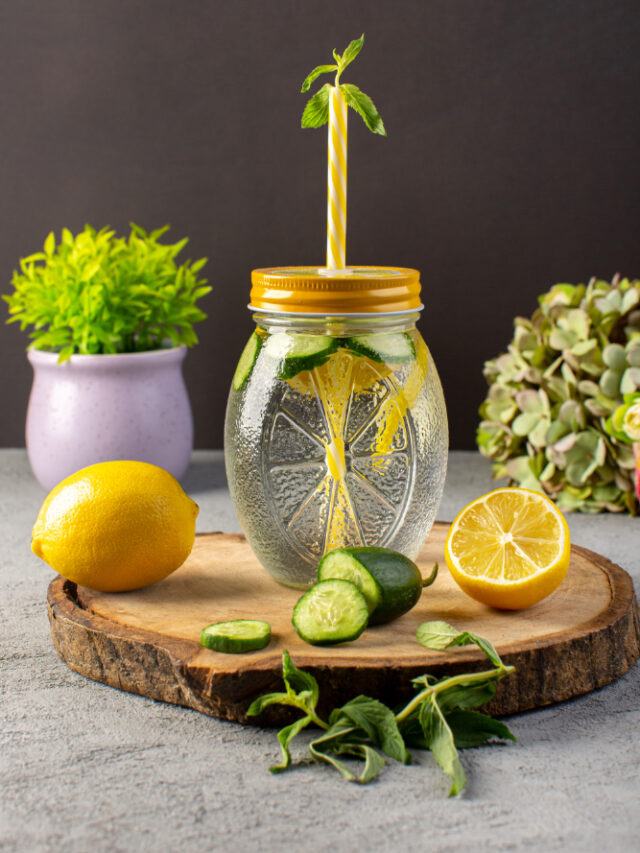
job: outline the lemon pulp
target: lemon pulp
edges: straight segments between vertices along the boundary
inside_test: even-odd
[[[550,594],[563,580],[569,564],[570,544],[569,530],[563,515],[551,500],[540,493],[518,488],[502,488],[478,498],[461,511],[450,528],[445,547],[445,557],[452,575],[461,588],[472,597],[490,606],[503,609],[520,609],[533,604]]]

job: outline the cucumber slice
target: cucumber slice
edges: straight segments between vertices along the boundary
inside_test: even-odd
[[[347,338],[344,344],[353,351],[377,362],[382,362],[398,364],[411,362],[415,360],[415,348],[410,336],[406,333],[389,333],[375,333]]]
[[[358,574],[364,579],[368,576],[376,583],[380,592],[379,599],[369,618],[369,625],[383,624],[392,621],[413,608],[420,598],[424,583],[420,572],[415,563],[401,553],[389,549],[370,546],[366,547],[343,548],[330,552],[321,561],[318,573],[323,579],[331,577],[344,577],[346,572]],[[363,579],[362,594],[367,595]],[[366,580],[367,588],[371,588],[371,581]],[[431,582],[436,578],[433,574]],[[371,604],[374,598],[369,598]]]
[[[339,579],[332,579],[318,582],[299,599],[293,610],[292,623],[299,636],[306,642],[313,645],[328,645],[352,641],[358,638],[367,625],[369,613],[365,598],[356,585],[350,581]]]
[[[335,339],[326,335],[278,332],[270,336],[265,343],[265,352],[279,362],[278,378],[286,380],[305,370],[311,370],[325,363],[337,348],[337,343]]]
[[[257,620],[240,619],[224,622],[214,623],[202,629],[200,636],[200,643],[207,648],[226,653],[242,653],[261,649],[267,646],[271,638],[271,632],[269,623]]]
[[[232,382],[233,389],[239,391],[244,385],[248,379],[252,371],[262,345],[262,339],[255,331],[249,339],[240,357]]]
[[[352,554],[344,549],[337,549],[323,556],[318,567],[317,577],[320,582],[330,579],[342,579],[354,583],[361,591],[367,604],[369,615],[373,612],[381,601],[382,591],[379,583],[360,561],[355,558]]]

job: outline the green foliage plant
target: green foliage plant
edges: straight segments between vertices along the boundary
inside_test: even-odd
[[[482,419],[476,435],[479,450],[493,461],[494,478],[508,477],[512,484],[546,493],[565,511],[575,510],[591,513],[604,511],[637,513],[639,502],[634,490],[635,458],[628,439],[612,428],[613,417],[640,389],[640,281],[615,276],[611,283],[593,278],[586,284],[557,284],[539,298],[539,306],[531,318],[515,317],[514,335],[506,353],[484,363],[484,374],[490,387],[479,413]]]
[[[192,325],[206,318],[205,314],[195,303],[212,289],[198,276],[207,258],[176,264],[176,257],[186,245],[187,239],[171,244],[159,242],[169,226],[148,233],[132,222],[129,238],[116,237],[115,232],[105,227],[98,231],[88,225],[76,237],[65,227],[58,244],[52,231],[45,240],[43,250],[20,260],[20,270],[15,271],[12,279],[13,293],[3,296],[9,307],[8,323],[19,322],[22,330],[30,328],[30,348],[59,353],[59,362],[65,361],[73,354],[103,354],[130,353],[160,349],[168,344],[192,346],[198,341]]]
[[[427,750],[450,780],[450,796],[459,794],[466,786],[466,776],[458,755],[458,749],[479,746],[494,740],[516,740],[505,724],[473,709],[488,703],[495,696],[497,682],[514,672],[514,667],[505,665],[490,642],[467,631],[460,632],[445,622],[427,622],[418,627],[416,640],[426,648],[440,650],[456,646],[476,645],[492,663],[491,669],[441,678],[426,674],[411,681],[417,694],[402,709],[395,711],[376,699],[360,695],[330,713],[327,720],[321,719],[317,710],[320,694],[319,686],[312,674],[296,668],[287,651],[283,651],[283,677],[285,692],[267,694],[256,699],[248,710],[248,716],[256,716],[272,705],[288,706],[303,714],[277,734],[282,756],[280,763],[270,768],[273,773],[285,771],[292,766],[290,743],[306,726],[313,725],[322,730],[309,744],[306,760],[331,767],[340,773],[346,781],[366,784],[376,778],[389,758],[402,764],[411,764],[412,758],[409,748]],[[344,762],[345,758],[361,761],[361,769],[355,770]]]

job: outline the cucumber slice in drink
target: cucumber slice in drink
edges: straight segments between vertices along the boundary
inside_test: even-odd
[[[224,622],[214,623],[202,629],[200,637],[200,643],[207,648],[220,652],[229,653],[242,653],[262,649],[269,644],[271,637],[271,632],[269,623],[257,620],[240,619]]]
[[[332,579],[318,582],[299,599],[293,610],[292,623],[299,636],[306,642],[313,645],[329,645],[352,641],[358,638],[367,625],[369,613],[366,600],[356,585],[349,581],[341,579]]]
[[[262,345],[262,339],[255,331],[249,339],[240,357],[232,382],[233,389],[239,391],[244,385],[248,379],[252,371]]]
[[[358,354],[368,357],[374,361],[396,364],[408,363],[415,360],[415,348],[413,342],[408,334],[399,332],[370,334],[346,338],[344,345]]]
[[[265,352],[280,363],[278,373],[280,379],[290,379],[302,371],[311,370],[325,363],[337,348],[337,343],[335,339],[326,335],[278,332],[270,336],[265,343]]]
[[[428,581],[423,581],[421,573],[415,563],[401,553],[388,549],[370,546],[337,549],[324,556],[318,568],[318,577],[324,580],[329,578],[360,577],[355,582],[361,589],[370,606],[374,603],[375,598],[370,591],[375,585],[379,591],[379,600],[370,614],[369,625],[383,624],[392,621],[413,608],[420,598],[423,587],[435,581],[435,572]]]

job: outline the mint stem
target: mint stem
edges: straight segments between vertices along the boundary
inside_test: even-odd
[[[307,712],[313,723],[314,723],[319,727],[325,730],[329,730],[329,725],[316,715],[315,711],[311,712]]]
[[[448,678],[435,685],[427,687],[413,698],[402,711],[396,715],[396,722],[399,723],[406,719],[413,711],[417,709],[428,696],[433,695],[437,695],[447,689],[462,684],[468,684],[486,680],[498,680],[516,671],[514,666],[504,666],[488,671],[483,671],[471,674],[464,674]]]

